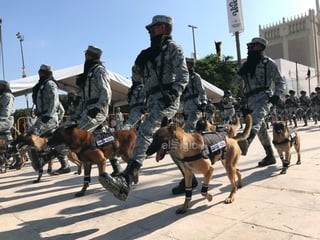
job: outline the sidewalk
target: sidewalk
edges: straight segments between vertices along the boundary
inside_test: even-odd
[[[205,240],[210,239],[227,240],[231,239],[244,240],[268,240],[272,239],[285,240],[320,239],[320,127],[310,122],[310,127],[298,127],[302,142],[302,165],[295,165],[297,157],[292,148],[292,164],[286,175],[279,175],[281,164],[277,154],[277,164],[259,169],[256,164],[264,157],[264,150],[256,137],[246,157],[241,157],[239,165],[243,180],[243,187],[237,191],[234,203],[226,205],[223,202],[230,192],[230,184],[221,163],[216,162],[214,174],[208,191],[215,196],[210,204],[200,196],[201,185],[193,193],[192,205],[185,215],[176,215],[175,210],[184,202],[184,195],[173,196],[170,189],[180,181],[181,175],[168,155],[159,164],[152,158],[146,160],[141,172],[140,183],[134,186],[127,201],[123,202],[116,199],[99,184],[96,166],[92,172],[92,183],[84,197],[75,198],[74,194],[82,188],[83,176],[68,174],[57,176],[44,175],[41,182],[37,184],[31,183],[37,177],[29,162],[21,171],[11,170],[5,174],[0,174],[0,239],[16,240],[29,239],[72,240],[76,239],[113,240],[147,239],[158,240]],[[60,165],[56,162],[53,167],[57,169]],[[200,183],[203,176],[197,175]],[[72,170],[77,171],[75,165]],[[107,170],[111,171],[109,164]]]

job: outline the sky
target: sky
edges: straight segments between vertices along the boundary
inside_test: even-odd
[[[173,17],[174,21],[172,37],[183,49],[186,57],[191,57],[194,49],[192,31],[188,25],[196,26],[194,33],[195,44],[198,60],[215,52],[215,41],[222,41],[221,49],[222,55],[231,56],[237,59],[236,43],[234,34],[229,32],[226,0],[163,0],[159,1],[151,0],[85,0],[1,0],[0,17],[2,21],[1,33],[2,37],[3,62],[0,58],[0,79],[5,78],[8,82],[22,77],[22,58],[20,42],[16,35],[19,31],[24,37],[24,41],[22,42],[24,61],[27,76],[36,75],[41,64],[50,64],[54,70],[70,67],[84,63],[84,52],[88,45],[94,45],[103,49],[102,60],[107,69],[131,79],[131,68],[137,55],[150,45],[149,35],[144,26],[151,23],[153,15],[168,15]],[[308,14],[309,9],[315,9],[316,0],[242,0],[242,9],[244,25],[244,30],[240,35],[241,58],[246,57],[246,43],[259,34],[259,26],[265,26],[281,22],[283,18],[289,19],[303,15]],[[15,108],[26,108],[25,97],[16,97]]]

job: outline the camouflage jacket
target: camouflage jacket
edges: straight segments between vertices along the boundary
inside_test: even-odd
[[[189,81],[182,95],[183,97],[183,101],[185,102],[191,99],[195,102],[194,103],[198,105],[207,103],[207,98],[205,90],[203,85],[202,82],[201,76],[197,73],[193,71],[190,71],[189,77]]]
[[[248,96],[254,95],[259,92],[264,92],[270,96],[273,94],[279,96],[283,94],[285,87],[285,81],[281,76],[277,66],[272,59],[267,57],[263,57],[256,67],[254,76],[249,73],[242,73],[241,69],[244,67],[245,63],[240,66],[238,73],[244,82],[244,94]]]
[[[110,77],[107,71],[104,66],[99,64],[96,64],[90,68],[87,75],[84,80],[84,84],[82,88],[82,96],[78,106],[76,110],[76,115],[80,115],[87,112],[89,110],[94,108],[98,108],[102,114],[108,114],[108,108],[111,101],[112,93],[110,83]]]
[[[0,120],[8,120],[9,117],[12,117],[14,110],[13,112],[14,97],[12,93],[10,92],[4,92],[4,93],[0,95]]]
[[[166,39],[166,36],[163,36],[161,50],[159,54],[153,58],[146,60],[143,66],[139,65],[136,60],[135,64],[132,69],[132,77],[134,81],[144,84],[144,89],[147,99],[152,96],[153,97],[159,99],[167,92],[174,90],[181,96],[189,80],[189,73],[186,64],[185,59],[182,48],[176,43],[170,39]],[[138,57],[144,52],[148,50],[148,49],[141,51]]]

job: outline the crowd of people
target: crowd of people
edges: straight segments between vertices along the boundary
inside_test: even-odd
[[[253,38],[247,45],[248,51],[247,60],[239,67],[235,81],[244,86],[240,98],[233,99],[231,90],[224,90],[224,96],[216,106],[211,99],[208,99],[202,83],[202,78],[195,70],[195,59],[186,58],[181,46],[172,39],[173,17],[158,14],[152,18],[152,22],[144,27],[150,35],[150,46],[139,53],[132,67],[132,85],[128,92],[128,103],[130,107],[129,117],[125,120],[120,108],[116,107],[116,112],[112,119],[108,118],[112,92],[110,85],[110,77],[100,59],[103,51],[98,47],[90,45],[85,52],[84,71],[77,79],[78,92],[68,92],[68,108],[64,109],[59,99],[58,92],[58,86],[53,76],[53,71],[50,65],[42,64],[39,69],[39,82],[34,86],[32,97],[35,108],[28,121],[27,133],[36,135],[41,137],[48,136],[60,126],[76,123],[78,128],[97,134],[106,131],[104,127],[107,121],[110,127],[116,130],[131,129],[137,130],[137,140],[132,154],[125,169],[115,176],[103,172],[100,177],[104,178],[104,186],[118,198],[122,200],[127,197],[132,183],[137,177],[146,157],[146,151],[150,144],[154,133],[161,125],[162,118],[176,119],[179,109],[183,109],[183,123],[184,131],[191,133],[195,131],[196,122],[202,117],[206,117],[211,123],[215,123],[215,111],[220,108],[222,115],[222,124],[231,124],[234,114],[244,115],[251,113],[253,120],[253,125],[249,138],[239,143],[243,155],[246,155],[250,145],[257,135],[267,156],[258,163],[259,168],[276,162],[266,124],[267,116],[273,113],[279,119],[287,120],[297,128],[297,118],[302,117],[306,125],[311,116],[316,124],[320,116],[320,87],[316,88],[313,96],[307,97],[305,91],[301,91],[299,98],[295,96],[295,91],[291,90],[286,98],[282,100],[285,90],[285,82],[273,60],[264,55],[264,51],[268,45],[267,40],[260,37]],[[13,126],[13,105],[14,99],[7,81],[0,81],[0,138],[4,138],[9,144],[12,139],[10,130]],[[69,150],[64,144],[53,148],[46,157],[39,156],[35,150],[31,152],[31,160],[43,165],[55,156],[62,166],[54,174],[70,173],[70,167],[66,156]],[[172,190],[173,195],[185,192],[184,178]],[[20,169],[22,163],[17,151],[12,169]],[[174,155],[170,157],[181,171],[179,162]],[[197,179],[193,175],[192,188],[197,187],[198,183]],[[62,123],[62,118],[66,112],[68,118]]]

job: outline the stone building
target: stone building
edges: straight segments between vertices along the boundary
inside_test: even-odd
[[[297,64],[296,65],[300,64],[311,67],[311,79],[315,80],[315,85],[320,86],[320,81],[319,77],[320,69],[320,56],[319,52],[320,48],[320,23],[319,4],[319,0],[316,0],[316,10],[310,9],[308,13],[293,17],[289,19],[283,18],[280,22],[264,26],[259,25],[259,32],[260,36],[266,38],[269,42],[268,47],[265,53],[273,59],[285,59]],[[295,76],[301,75],[300,70],[296,67],[291,74]],[[303,78],[306,77],[307,72],[306,70]]]

